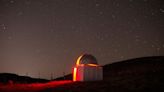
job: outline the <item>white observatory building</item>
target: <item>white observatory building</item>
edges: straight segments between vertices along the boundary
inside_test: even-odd
[[[101,66],[99,66],[97,61],[95,57],[89,54],[85,54],[80,56],[79,57],[76,62],[76,65],[73,69],[73,81],[92,81],[103,80],[103,70]]]

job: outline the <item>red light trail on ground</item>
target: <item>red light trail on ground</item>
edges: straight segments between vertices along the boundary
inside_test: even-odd
[[[46,83],[40,83],[26,84],[19,84],[5,85],[0,85],[0,92],[37,92],[41,90],[47,89],[48,88],[52,88],[59,87],[59,86],[71,83],[74,83],[70,80],[65,80],[63,81],[54,81]]]

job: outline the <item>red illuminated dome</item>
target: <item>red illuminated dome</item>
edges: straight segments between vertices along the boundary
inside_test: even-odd
[[[84,54],[80,56],[79,55],[78,61],[77,59],[76,65],[83,64],[96,64],[97,65],[98,64],[96,58],[92,55],[88,54]]]
[[[103,78],[103,71],[101,66],[99,65],[98,64],[96,58],[92,55],[88,54],[84,54],[80,56],[79,56],[76,62],[76,65],[73,69],[73,81],[91,81],[102,80]]]

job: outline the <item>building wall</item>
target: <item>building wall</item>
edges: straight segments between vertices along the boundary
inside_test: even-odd
[[[98,66],[89,66],[85,65],[87,66],[83,65],[85,66],[79,66],[75,67],[77,68],[77,72],[76,75],[77,73],[76,80],[77,81],[90,81],[103,80],[103,72],[102,67]]]

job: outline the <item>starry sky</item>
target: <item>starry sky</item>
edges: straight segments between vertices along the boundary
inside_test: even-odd
[[[4,72],[15,73],[21,75],[27,75],[33,77],[38,77],[50,79],[50,76],[54,78],[67,74],[71,72],[76,60],[78,56],[84,53],[88,53],[94,55],[97,59],[99,64],[103,65],[116,62],[133,58],[149,56],[159,56],[164,55],[164,38],[163,40],[164,32],[164,0],[0,0],[0,72]]]

